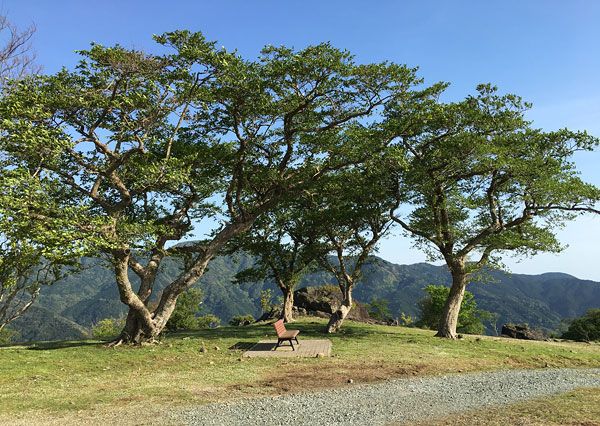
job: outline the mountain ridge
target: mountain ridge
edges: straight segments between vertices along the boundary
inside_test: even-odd
[[[491,325],[487,332],[493,335],[505,322],[526,323],[533,327],[549,331],[557,330],[563,319],[581,316],[587,309],[600,307],[600,282],[581,280],[568,274],[552,272],[536,275],[506,273],[502,271],[488,271],[493,283],[472,282],[467,286],[479,308],[499,314],[496,329]],[[83,329],[88,329],[104,318],[125,315],[126,307],[119,300],[113,273],[99,258],[83,258],[82,262],[86,268],[80,273],[69,277],[42,291],[36,306],[45,309],[44,314],[52,313],[67,320],[65,330],[69,321],[77,324]],[[354,288],[353,295],[358,301],[370,303],[374,300],[385,299],[389,301],[389,312],[395,318],[402,314],[417,317],[417,301],[427,294],[421,289],[428,285],[450,285],[451,278],[447,268],[423,262],[403,265],[393,263],[377,257],[372,257],[364,272],[363,280]],[[232,284],[233,276],[241,270],[252,265],[253,260],[250,256],[238,255],[215,258],[195,286],[204,292],[204,297],[202,314],[211,313],[219,317],[224,325],[234,316],[250,314],[257,318],[261,313],[260,300],[262,290],[272,289],[276,299],[281,293],[272,282],[266,280],[253,283]],[[177,259],[167,258],[163,263],[156,281],[155,295],[177,276],[183,268]],[[337,285],[332,275],[323,271],[314,271],[305,275],[297,287],[325,285]],[[24,320],[12,327],[22,334],[16,339],[39,340],[51,340],[44,335],[32,332]],[[135,284],[137,277],[133,274],[129,277]],[[67,334],[72,337],[75,332],[71,330]]]

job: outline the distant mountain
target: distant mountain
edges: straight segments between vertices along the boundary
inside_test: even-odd
[[[600,283],[578,279],[567,274],[551,273],[539,275],[510,275],[494,270],[489,274],[493,282],[472,282],[466,289],[473,294],[479,308],[499,314],[498,329],[505,322],[527,323],[532,327],[553,330],[558,328],[562,319],[581,316],[588,308],[600,308]],[[86,268],[83,272],[69,277],[42,291],[34,310],[11,327],[20,331],[18,341],[65,339],[70,339],[89,328],[104,318],[125,315],[126,309],[119,299],[113,273],[100,259],[86,258],[81,261]],[[422,288],[428,285],[450,285],[450,275],[446,268],[423,263],[408,265],[399,265],[374,257],[365,272],[363,282],[359,283],[353,293],[357,301],[366,302],[381,299],[389,300],[390,314],[398,318],[402,313],[417,317],[416,302],[426,295]],[[204,292],[203,313],[213,313],[225,324],[234,316],[250,314],[256,317],[260,315],[260,290],[273,289],[276,296],[281,294],[273,283],[266,281],[239,285],[231,283],[235,273],[253,264],[252,257],[238,255],[214,259],[196,286]],[[181,272],[181,264],[172,258],[163,262],[157,279],[155,295]],[[336,284],[333,277],[323,270],[305,276],[298,287]],[[40,327],[41,318],[46,318],[47,327]],[[137,277],[131,275],[132,282],[136,282]]]
[[[49,310],[39,306],[34,305],[29,308],[24,315],[18,318],[11,323],[9,328],[17,330],[18,334],[12,338],[15,341],[25,342],[36,341],[71,340],[76,340],[89,337],[88,332],[86,328]]]

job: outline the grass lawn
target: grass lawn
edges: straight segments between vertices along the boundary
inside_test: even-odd
[[[274,328],[268,324],[177,333],[166,336],[156,345],[107,348],[102,342],[90,340],[0,347],[0,424],[24,424],[49,422],[78,423],[78,419],[101,418],[107,423],[162,423],[159,419],[166,408],[204,403],[342,386],[348,386],[348,378],[355,383],[375,382],[389,378],[462,373],[502,369],[582,367],[593,368],[600,366],[600,346],[568,342],[536,342],[481,336],[470,336],[454,341],[432,337],[434,332],[419,329],[370,325],[347,321],[338,335],[326,335],[322,333],[326,320],[309,318],[295,322],[293,327],[301,330],[300,339],[331,339],[333,345],[332,358],[241,358],[242,350],[236,348],[267,338],[274,339]],[[574,398],[586,400],[590,398],[586,392]]]
[[[546,398],[532,399],[520,403],[474,411],[439,419],[436,419],[417,424],[420,426],[445,425],[459,426],[482,425],[496,426],[515,425],[533,425],[556,426],[572,425],[585,426],[600,425],[600,388],[581,388],[567,393]]]

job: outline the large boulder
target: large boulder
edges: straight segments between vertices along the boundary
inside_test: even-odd
[[[518,339],[533,340],[546,340],[541,329],[531,329],[527,326],[525,326],[518,324],[504,324],[502,327],[501,336],[505,337],[509,337]]]
[[[314,316],[328,318],[336,311],[341,304],[342,300],[342,294],[338,287],[332,286],[324,287],[306,287],[299,289],[294,292],[294,309],[299,315]],[[353,306],[346,319],[357,321],[365,322],[372,321],[366,309],[361,303],[354,300]]]

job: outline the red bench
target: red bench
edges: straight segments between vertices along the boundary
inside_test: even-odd
[[[280,345],[282,341],[289,341],[293,351],[296,351],[293,344],[292,339],[295,339],[297,344],[299,344],[297,337],[300,331],[298,330],[286,330],[283,319],[281,319],[272,324],[275,328],[277,333],[278,341],[276,346],[274,350],[276,350]]]

